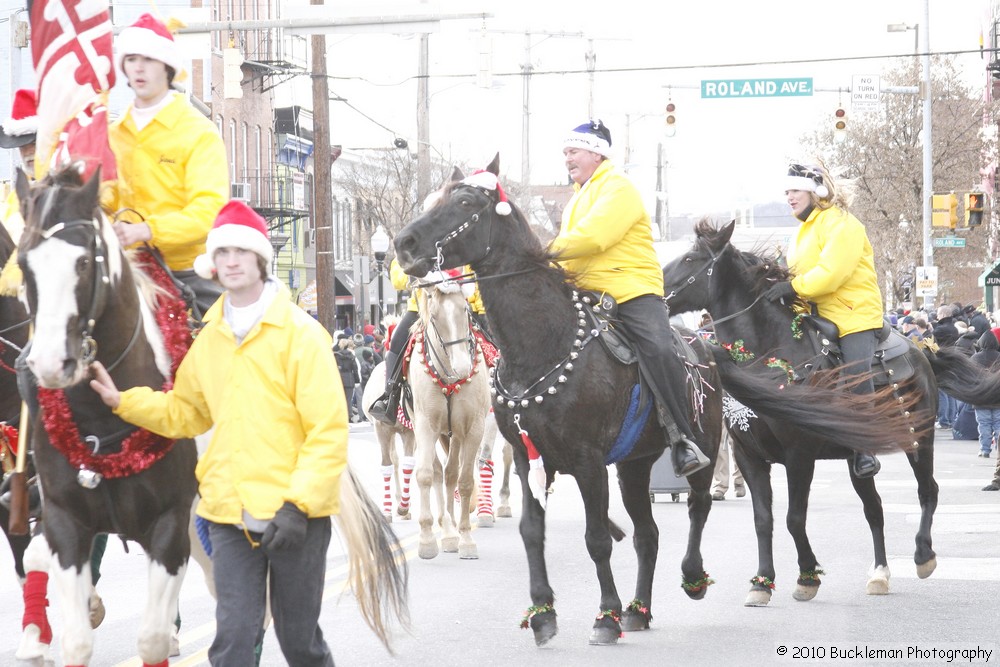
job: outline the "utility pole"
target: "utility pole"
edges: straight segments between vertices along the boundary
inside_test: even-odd
[[[417,201],[420,206],[430,192],[430,151],[429,108],[429,35],[423,32],[419,38],[418,75],[417,84]]]
[[[316,232],[316,272],[318,321],[332,334],[337,328],[336,317],[336,278],[331,208],[332,204],[331,159],[329,117],[329,89],[327,77],[326,48],[326,34],[316,33],[311,36],[313,112],[317,121],[314,125],[314,164],[313,215]],[[323,0],[310,0],[310,5],[324,5]]]

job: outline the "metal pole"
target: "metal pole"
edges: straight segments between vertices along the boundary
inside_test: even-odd
[[[922,36],[923,66],[921,89],[923,100],[923,127],[922,131],[923,153],[923,185],[922,189],[923,205],[922,221],[923,237],[923,256],[924,266],[929,267],[934,266],[932,239],[931,233],[932,227],[932,201],[933,185],[932,162],[932,97],[930,67],[929,28],[929,0],[924,1],[924,16]],[[934,297],[925,297],[925,305],[932,301]]]
[[[383,276],[384,264],[384,260],[377,260],[378,284],[378,317],[376,323],[379,327],[384,316],[384,281]]]
[[[417,89],[417,129],[418,133],[417,150],[417,202],[421,205],[430,192],[431,174],[430,156],[429,103],[428,78],[429,74],[429,43],[427,34],[421,34],[419,40],[418,72]]]

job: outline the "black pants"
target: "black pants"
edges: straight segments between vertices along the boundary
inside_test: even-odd
[[[667,409],[681,434],[694,442],[686,400],[687,392],[686,370],[681,356],[675,345],[675,341],[669,321],[669,311],[662,298],[654,295],[643,295],[619,304],[618,312],[642,362],[650,372],[653,389],[662,405]]]
[[[394,330],[389,346],[389,351],[397,355],[401,355],[408,341],[410,330],[419,317],[417,311],[407,311],[397,324]]]
[[[840,344],[844,365],[843,376],[870,374],[877,342],[876,335],[878,329],[872,329],[848,334],[840,338]],[[864,381],[854,386],[852,390],[855,394],[864,395],[874,393],[874,382],[870,377]]]
[[[209,308],[215,303],[225,290],[218,282],[203,278],[192,270],[184,270],[182,271],[173,271],[174,277],[190,289],[193,293],[193,303],[189,303],[195,318],[200,321]]]

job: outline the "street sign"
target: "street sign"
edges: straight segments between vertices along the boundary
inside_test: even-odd
[[[933,246],[939,248],[962,248],[966,247],[966,239],[959,237],[940,237],[933,239]]]
[[[805,78],[745,79],[701,80],[701,98],[738,98],[763,97],[813,96],[813,80],[810,76]]]
[[[851,98],[852,111],[855,113],[878,110],[881,100],[880,77],[876,75],[855,75],[852,77]]]
[[[938,268],[934,266],[928,267],[923,266],[921,267],[916,267],[916,295],[922,297],[932,297],[937,296],[938,276]]]

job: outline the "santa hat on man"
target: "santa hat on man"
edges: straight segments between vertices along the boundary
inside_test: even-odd
[[[265,220],[251,208],[241,201],[231,200],[220,211],[207,237],[205,254],[200,255],[195,259],[193,268],[198,275],[206,279],[212,279],[216,273],[214,254],[219,248],[232,247],[252,251],[264,258],[268,267],[273,258],[273,248],[270,241]]]
[[[180,51],[171,32],[165,24],[148,13],[144,13],[130,26],[122,30],[115,41],[115,64],[124,76],[123,61],[126,56],[138,55],[161,61],[174,70],[175,78],[179,78],[183,71],[183,62]]]
[[[598,119],[580,125],[574,128],[564,143],[564,148],[576,148],[590,151],[606,157],[610,155],[612,141],[610,130]]]
[[[38,129],[37,104],[36,92],[31,89],[20,89],[15,92],[12,106],[11,117],[3,121],[0,125],[0,147],[9,149],[16,148],[35,142]]]

